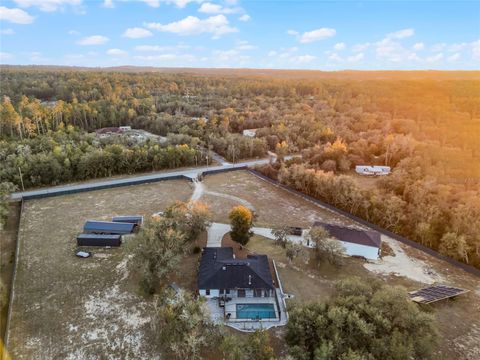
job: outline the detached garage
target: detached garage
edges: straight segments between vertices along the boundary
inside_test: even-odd
[[[88,220],[84,226],[84,233],[89,234],[116,234],[120,235],[133,233],[136,225],[132,223],[112,222],[100,221],[96,221]]]
[[[120,246],[121,242],[121,235],[103,234],[81,234],[77,236],[77,246],[101,246],[105,247],[107,246],[116,247]]]
[[[376,260],[380,257],[381,251],[381,237],[379,232],[360,230],[351,228],[328,224],[321,222],[315,222],[313,226],[316,227],[322,227],[327,230],[331,237],[341,242],[345,249],[346,254],[350,256],[359,256],[369,260]]]

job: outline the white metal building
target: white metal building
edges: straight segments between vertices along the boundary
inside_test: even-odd
[[[315,222],[313,226],[315,227],[320,226],[324,228],[328,231],[332,238],[341,242],[345,249],[345,253],[350,256],[359,256],[369,260],[377,260],[381,254],[381,235],[375,231],[366,231],[319,222]]]
[[[375,166],[363,165],[360,165],[356,166],[355,170],[358,174],[365,175],[382,176],[390,174],[391,170],[392,169],[388,166]]]

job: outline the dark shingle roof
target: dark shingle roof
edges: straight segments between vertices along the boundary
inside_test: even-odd
[[[379,233],[375,231],[367,231],[361,230],[340,226],[328,224],[321,222],[316,222],[312,225],[315,227],[321,226],[322,227],[329,232],[331,236],[336,238],[341,241],[379,248],[381,245],[381,237]]]
[[[269,266],[267,255],[250,255],[245,259],[233,259],[233,248],[229,247],[208,247],[204,248],[200,264],[198,278],[198,289],[233,289],[237,288],[264,289],[274,289],[273,282]]]

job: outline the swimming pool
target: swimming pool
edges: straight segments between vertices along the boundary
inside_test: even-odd
[[[267,319],[276,318],[275,307],[274,309],[274,304],[236,304],[236,319]]]

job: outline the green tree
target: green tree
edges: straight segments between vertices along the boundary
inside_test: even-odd
[[[175,292],[168,288],[157,300],[157,307],[155,323],[154,325],[158,334],[158,338],[164,349],[169,356],[168,358],[187,359],[202,359],[201,353],[210,345],[212,340],[215,340],[216,330],[215,325],[211,322],[207,306],[203,299],[195,299],[189,292],[182,290]]]
[[[185,234],[173,227],[171,222],[161,218],[152,220],[146,223],[136,237],[129,242],[127,246],[133,254],[133,263],[140,271],[142,275],[141,286],[145,292],[151,294],[155,292],[157,285],[161,286],[172,269],[179,263],[181,256],[184,251]]]
[[[333,296],[327,301],[298,306],[291,312],[286,335],[286,340],[292,356],[296,359],[306,360],[315,359],[427,359],[432,358],[437,339],[437,331],[433,316],[422,311],[417,304],[409,300],[406,291],[402,288],[388,286],[377,280],[361,280],[357,277],[338,282]]]
[[[333,265],[337,266],[341,265],[343,256],[345,255],[345,249],[340,241],[333,239],[325,228],[319,226],[311,229],[308,234],[307,237],[308,240],[315,245],[315,254],[316,258],[320,263],[327,262]]]
[[[251,231],[253,224],[253,215],[251,210],[246,207],[240,205],[233,208],[229,214],[229,218],[231,222],[231,230],[230,234],[233,240],[238,243],[242,245],[246,245],[253,234]]]
[[[285,248],[288,241],[289,229],[287,226],[285,226],[281,227],[275,228],[271,230],[271,234],[274,236],[276,244],[281,246],[281,247]]]
[[[9,213],[9,201],[10,193],[14,191],[15,191],[16,187],[14,184],[7,182],[4,182],[0,183],[0,230],[3,229],[4,224],[7,217]]]
[[[460,235],[454,232],[448,232],[443,235],[440,241],[439,252],[444,255],[451,257],[458,260],[465,261],[467,264],[469,260],[468,255],[470,249],[466,239],[465,235]]]

